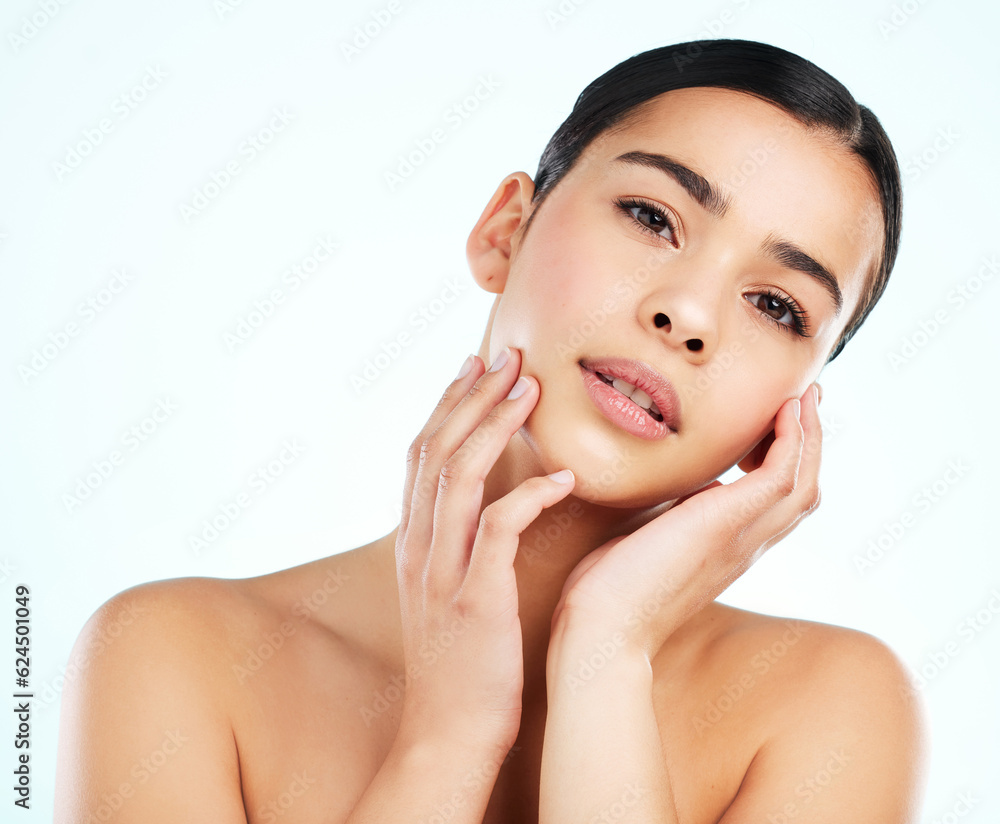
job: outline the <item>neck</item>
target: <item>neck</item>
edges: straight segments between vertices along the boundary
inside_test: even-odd
[[[572,494],[544,510],[521,534],[514,565],[517,580],[525,666],[525,700],[534,695],[543,701],[545,692],[545,667],[554,609],[561,596],[566,579],[583,558],[595,549],[615,537],[630,533],[659,513],[664,508],[638,510],[611,507],[595,504]],[[528,478],[545,474],[545,469],[537,463],[534,452],[519,432],[515,434],[487,477],[484,487],[483,507],[503,497]],[[576,490],[582,486],[578,477]]]

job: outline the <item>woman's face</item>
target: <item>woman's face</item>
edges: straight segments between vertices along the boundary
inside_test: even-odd
[[[877,194],[861,161],[771,104],[735,91],[692,87],[666,93],[645,104],[637,120],[594,141],[538,209],[526,234],[527,209],[513,234],[505,283],[486,285],[499,293],[489,336],[490,357],[509,344],[522,350],[522,373],[538,378],[541,397],[520,432],[547,472],[568,466],[578,475],[577,496],[615,506],[649,507],[698,489],[737,463],[771,432],[777,410],[789,398],[800,397],[817,376],[857,304],[866,277],[880,252],[882,226]],[[637,437],[606,418],[591,399],[580,362],[609,357],[642,360],[672,385],[679,401],[675,429],[656,441]],[[522,204],[531,196],[531,180],[519,172]]]

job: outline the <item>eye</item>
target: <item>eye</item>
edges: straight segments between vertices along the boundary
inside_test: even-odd
[[[791,331],[803,337],[808,337],[809,325],[807,313],[790,297],[781,295],[771,290],[765,290],[760,292],[749,293],[746,298],[765,318],[783,328]]]
[[[673,245],[676,234],[676,225],[668,213],[658,204],[639,198],[617,198],[614,203],[624,212],[630,214],[640,229],[661,239],[666,240]],[[670,237],[660,233],[664,229],[669,230]]]

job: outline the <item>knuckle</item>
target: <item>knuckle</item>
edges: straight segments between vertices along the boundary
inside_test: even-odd
[[[419,587],[422,582],[424,574],[424,563],[419,559],[414,557],[411,551],[404,545],[397,555],[396,561],[397,575],[401,583],[409,590]]]
[[[795,480],[794,473],[787,471],[782,471],[777,474],[775,478],[775,490],[780,497],[788,497],[795,489]]]
[[[503,533],[509,530],[510,526],[510,512],[494,503],[486,507],[481,514],[479,524],[479,531],[486,537]]]
[[[808,484],[805,490],[806,502],[806,512],[810,513],[818,507],[821,501],[821,490],[818,483],[813,482]]]
[[[483,402],[484,388],[484,379],[486,379],[485,373],[466,393],[465,401],[475,405]]]
[[[448,459],[443,465],[439,473],[438,484],[439,491],[444,492],[458,485],[466,474],[467,462],[460,452]]]
[[[423,466],[438,455],[442,447],[440,437],[435,434],[431,434],[424,439],[421,443],[419,452],[420,458],[420,465]]]
[[[441,607],[450,603],[455,591],[455,584],[451,575],[447,574],[428,575],[420,581],[421,586],[426,595],[427,602]]]
[[[419,464],[422,452],[422,446],[423,442],[420,436],[418,436],[409,445],[406,455],[406,466],[414,468]]]
[[[500,413],[498,409],[494,409],[488,414],[470,436],[463,448],[467,450],[475,449],[494,438],[501,428],[502,423],[499,417]]]
[[[415,513],[419,508],[429,504],[432,505],[436,495],[438,487],[438,479],[429,478],[424,475],[419,475],[414,484],[411,499],[411,508]]]

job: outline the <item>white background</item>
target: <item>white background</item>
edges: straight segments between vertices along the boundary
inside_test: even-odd
[[[269,572],[368,543],[396,526],[406,448],[467,354],[478,349],[492,298],[473,283],[464,256],[465,238],[502,176],[519,169],[533,175],[543,147],[586,84],[622,59],[662,44],[713,36],[763,40],[802,54],[839,78],[886,127],[904,169],[905,215],[901,250],[888,291],[861,332],[822,376],[826,432],[821,509],[719,599],[744,608],[859,628],[888,642],[916,673],[923,672],[934,749],[922,821],[938,820],[968,791],[979,801],[963,821],[997,821],[1000,568],[994,525],[999,285],[983,261],[998,260],[996,135],[1000,132],[996,5],[961,2],[808,4],[762,0],[656,4],[620,1],[471,3],[400,0],[388,23],[350,60],[343,47],[384,3],[246,1],[232,8],[207,0],[155,4],[78,0],[48,16],[40,2],[15,1],[0,11],[0,238],[2,393],[0,625],[13,626],[15,586],[26,583],[32,591],[33,808],[16,820],[51,821],[59,694],[69,649],[86,619],[108,597],[140,582],[182,576],[244,577]],[[251,503],[202,553],[188,540],[242,492]],[[245,342],[230,348],[225,339],[275,287],[285,299]],[[366,389],[357,392],[350,379],[404,330],[411,340]],[[280,275],[310,255],[322,237],[338,249],[294,292]],[[287,438],[303,450],[262,493],[248,481],[255,469],[277,458]],[[395,188],[385,175],[440,127],[446,138]],[[115,449],[124,459],[76,506],[65,501]],[[276,108],[291,119],[251,160],[240,147],[266,127]],[[461,295],[423,329],[410,316],[439,297],[450,282]],[[131,448],[121,438],[156,410],[159,401],[176,409]],[[486,77],[496,88],[462,119],[455,112]],[[860,571],[856,560],[879,538],[888,548],[872,567]],[[180,210],[207,187],[213,198],[190,220]],[[13,651],[7,643],[0,691],[13,690]],[[9,779],[16,750],[3,735],[0,768]],[[234,160],[241,171],[215,190],[212,176]],[[947,491],[930,507],[915,497],[936,482]],[[104,292],[115,271],[127,274],[119,294]],[[959,286],[979,291],[961,307],[953,299]],[[78,307],[105,299],[99,314],[84,316]],[[82,142],[85,154],[71,169],[68,154]],[[37,349],[44,368],[28,374]],[[135,109],[115,102],[132,93]]]

